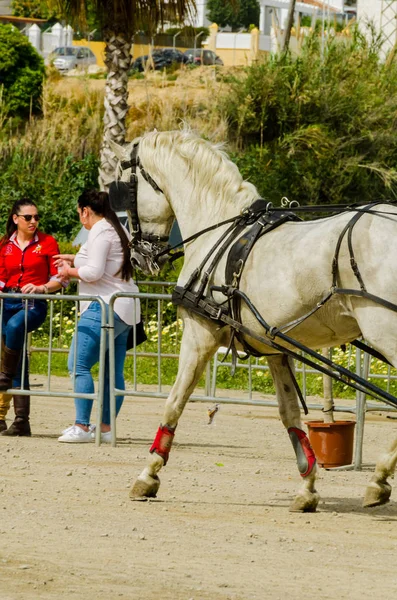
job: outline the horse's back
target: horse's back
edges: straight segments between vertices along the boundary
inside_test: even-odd
[[[356,213],[350,212],[319,220],[287,223],[262,237],[257,243],[247,263],[240,285],[270,325],[280,326],[295,320],[311,310],[328,294],[333,284],[333,267],[339,240],[345,227]],[[378,205],[376,211],[390,214],[363,214],[352,228],[351,241],[353,252],[361,277],[370,293],[386,298],[397,304],[397,264],[393,257],[397,255],[397,209],[390,205]],[[370,301],[347,296],[336,295],[317,311],[315,315],[295,328],[294,332],[301,341],[308,340],[309,345],[330,345],[352,339],[361,333],[355,312],[358,306],[375,306]],[[337,271],[336,282],[338,287],[360,290],[360,285],[351,265],[351,255],[348,244],[348,232],[342,237],[337,260]],[[244,309],[243,316],[252,322],[248,311]]]

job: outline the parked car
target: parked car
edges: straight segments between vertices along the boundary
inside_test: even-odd
[[[190,61],[186,55],[179,50],[172,48],[166,48],[162,49],[157,49],[152,52],[150,60],[150,55],[139,56],[132,64],[132,70],[144,71],[146,65],[150,68],[154,68],[156,70],[160,70],[173,64],[184,64]],[[153,67],[151,65],[153,62]]]
[[[211,50],[204,49],[200,48],[194,49],[189,49],[184,52],[185,56],[187,56],[189,62],[194,64],[203,65],[222,65],[224,64],[222,60],[216,53]]]
[[[47,62],[54,65],[60,72],[65,72],[75,68],[86,68],[90,65],[98,63],[93,52],[88,47],[78,46],[63,46],[55,49],[48,57]]]

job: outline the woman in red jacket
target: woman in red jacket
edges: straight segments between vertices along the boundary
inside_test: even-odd
[[[27,197],[16,202],[11,209],[6,226],[6,233],[0,241],[0,291],[3,302],[2,337],[3,346],[1,356],[0,391],[21,387],[22,351],[27,332],[35,330],[44,322],[47,311],[47,304],[45,300],[32,299],[27,302],[27,310],[25,300],[15,298],[11,295],[16,293],[31,294],[47,294],[61,289],[61,284],[57,279],[57,268],[54,263],[53,256],[59,253],[58,244],[52,236],[38,231],[39,216],[36,204]],[[31,436],[29,420],[30,406],[30,395],[14,395],[15,420],[9,429],[3,423],[1,435]],[[25,375],[24,389],[29,389],[29,384]]]

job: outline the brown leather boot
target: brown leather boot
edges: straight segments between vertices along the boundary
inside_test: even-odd
[[[2,349],[2,360],[0,376],[0,391],[6,390],[12,387],[12,381],[17,372],[17,370],[22,351],[21,349],[15,350],[10,349],[5,346]]]
[[[14,421],[10,427],[0,433],[3,436],[31,436],[31,432],[29,420],[30,410],[30,396],[18,395],[14,395],[14,405],[15,417]]]
[[[12,398],[12,395],[1,392],[0,393],[0,432],[5,430],[7,429],[6,418],[8,411],[10,407],[10,403]]]

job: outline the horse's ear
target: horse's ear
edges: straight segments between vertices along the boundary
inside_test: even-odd
[[[119,160],[129,160],[130,157],[129,146],[122,146],[118,144],[109,138],[107,138],[107,141],[111,149]]]

